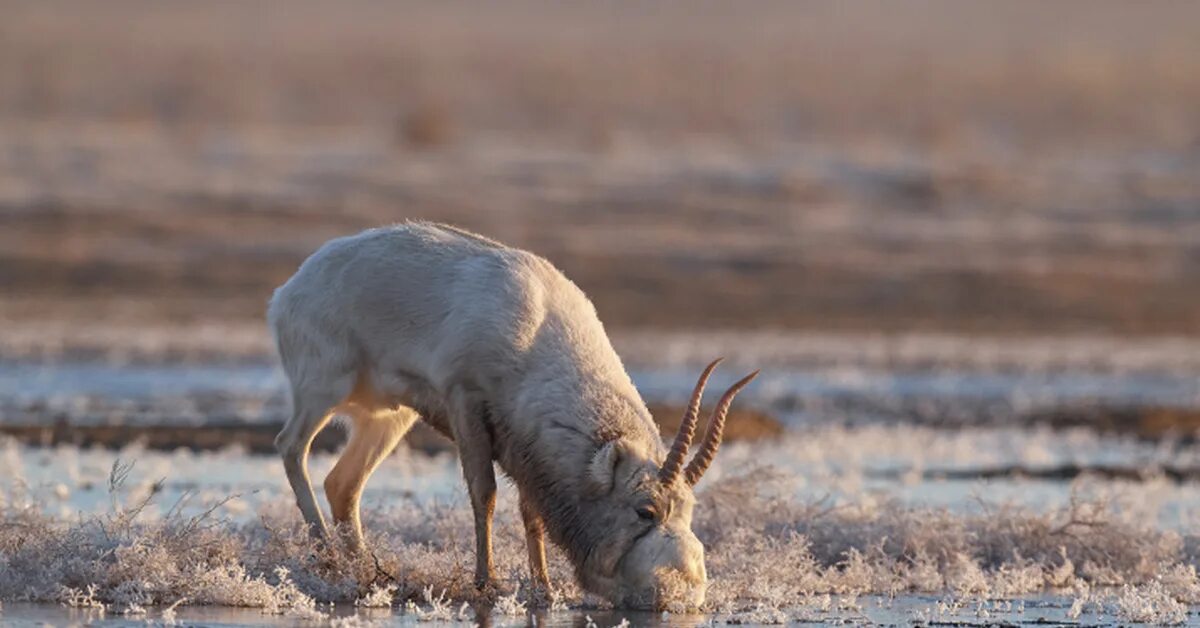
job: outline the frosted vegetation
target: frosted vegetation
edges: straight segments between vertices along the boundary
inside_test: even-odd
[[[710,587],[705,611],[718,621],[773,621],[863,617],[872,605],[908,600],[908,620],[1021,613],[1029,597],[1048,595],[1063,617],[1112,617],[1131,621],[1180,622],[1200,599],[1197,571],[1196,488],[1152,477],[1142,482],[1117,482],[1083,476],[1071,485],[1014,481],[953,483],[927,479],[923,471],[1018,463],[1030,466],[1117,459],[1150,467],[1157,463],[1187,464],[1198,456],[1196,448],[1106,440],[1085,432],[1045,433],[1011,430],[973,430],[956,433],[909,427],[829,427],[798,432],[773,445],[741,443],[728,447],[700,488],[695,529],[708,548]],[[0,494],[0,602],[42,602],[140,616],[199,605],[250,607],[299,619],[333,622],[329,601],[353,607],[356,614],[406,608],[413,619],[470,620],[480,613],[519,617],[538,605],[600,613],[604,604],[581,594],[562,555],[552,554],[551,568],[558,595],[548,602],[529,598],[523,541],[512,489],[503,487],[497,517],[496,559],[507,592],[483,607],[471,585],[472,519],[451,455],[428,457],[404,450],[386,461],[367,494],[365,520],[373,555],[361,557],[313,546],[304,536],[276,460],[232,451],[217,453],[27,449],[8,442],[0,456],[0,476],[9,478]],[[319,479],[333,462],[330,456],[316,456],[312,470]],[[927,595],[927,603],[912,605],[913,594]]]

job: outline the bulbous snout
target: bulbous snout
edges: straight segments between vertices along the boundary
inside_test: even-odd
[[[657,530],[647,535],[634,545],[622,566],[619,593],[620,600],[612,600],[619,606],[655,610],[679,607],[687,609],[699,607],[704,602],[707,583],[703,546],[689,529],[675,530]]]

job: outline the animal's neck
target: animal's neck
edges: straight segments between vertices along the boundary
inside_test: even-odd
[[[527,375],[522,385],[538,391],[538,395],[530,395],[525,402],[512,409],[520,413],[537,427],[536,435],[550,442],[540,444],[557,445],[560,435],[553,433],[555,429],[580,433],[593,450],[600,443],[621,438],[634,440],[646,447],[646,451],[657,451],[661,446],[657,427],[633,383],[618,362],[613,365],[597,365],[566,362]]]
[[[578,318],[550,317],[540,330],[529,359],[511,371],[513,379],[504,387],[510,392],[496,409],[502,414],[496,422],[497,455],[501,466],[517,483],[525,497],[534,503],[552,540],[566,551],[577,568],[585,565],[603,534],[589,517],[599,505],[587,497],[585,475],[592,458],[604,442],[620,439],[636,443],[649,455],[660,459],[665,453],[655,425],[645,405],[599,325],[581,325]]]
[[[505,433],[504,438],[509,440],[503,448],[501,464],[527,497],[533,501],[553,542],[566,552],[577,569],[582,568],[590,559],[605,533],[595,525],[595,508],[602,506],[587,495],[586,472],[593,456],[604,442],[620,439],[637,445],[639,449],[661,458],[664,450],[657,429],[634,387],[577,378],[561,378],[554,383],[562,403],[538,412],[529,431]]]
[[[601,541],[601,532],[596,526],[588,524],[590,505],[584,495],[581,484],[573,479],[556,481],[547,474],[540,474],[528,489],[536,507],[543,519],[544,526],[551,540],[565,552],[573,565],[579,570],[586,564]]]

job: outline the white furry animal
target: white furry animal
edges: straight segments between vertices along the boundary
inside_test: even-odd
[[[703,602],[706,580],[702,545],[690,530],[694,502],[692,488],[716,455],[731,399],[757,372],[736,383],[720,400],[700,451],[685,470],[682,464],[694,434],[703,387],[716,362],[702,374],[672,449],[668,452],[648,411],[612,347],[589,299],[545,259],[452,227],[426,223],[407,223],[330,241],[313,254],[274,295],[267,314],[292,391],[293,415],[275,440],[300,509],[315,536],[328,534],[307,473],[307,455],[312,439],[334,413],[350,416],[353,429],[347,447],[324,483],[334,519],[355,547],[362,548],[359,502],[366,479],[419,417],[456,441],[476,521],[476,586],[492,586],[491,525],[496,489],[493,460],[516,482],[525,526],[532,577],[539,586],[548,588],[544,547],[544,533],[565,550],[583,587],[621,606],[654,607],[677,601],[698,606]]]

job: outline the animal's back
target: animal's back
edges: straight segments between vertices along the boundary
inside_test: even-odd
[[[487,379],[493,372],[523,372],[521,361],[539,344],[558,342],[557,357],[599,352],[602,363],[617,360],[590,303],[581,291],[547,261],[535,255],[456,228],[429,223],[416,222],[369,230],[328,242],[303,263],[295,275],[276,291],[267,314],[290,377],[298,360],[287,354],[305,346],[331,369],[344,371],[367,366],[379,374],[403,373],[423,378],[436,388],[444,390],[454,378]]]

